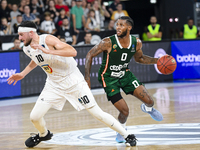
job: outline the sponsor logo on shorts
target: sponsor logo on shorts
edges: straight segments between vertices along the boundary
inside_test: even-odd
[[[163,124],[145,125],[131,126],[127,126],[127,131],[130,133],[134,133],[138,140],[136,144],[140,146],[145,145],[172,145],[193,144],[199,144],[200,138],[200,132],[199,134],[200,128],[200,124],[198,123],[187,123],[183,124]],[[124,145],[124,143],[116,143],[115,139],[116,137],[116,132],[109,128],[97,128],[95,129],[80,130],[54,134],[52,139],[48,141],[44,141],[44,143],[50,144],[65,145],[69,145],[100,146],[115,146]]]
[[[111,77],[121,78],[122,77],[125,75],[125,71],[121,71],[119,72],[111,72]]]

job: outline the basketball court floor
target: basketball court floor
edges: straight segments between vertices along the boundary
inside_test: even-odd
[[[157,109],[163,114],[164,120],[160,122],[155,121],[147,114],[142,112],[140,108],[141,102],[129,94],[127,97],[123,92],[122,94],[129,106],[130,114],[127,123],[127,131],[135,134],[138,140],[138,145],[135,147],[126,147],[124,143],[119,144],[115,142],[115,132],[100,122],[96,120],[85,110],[78,112],[67,101],[63,110],[64,111],[58,111],[51,108],[45,117],[45,119],[49,130],[54,133],[53,139],[49,141],[43,142],[34,148],[34,150],[199,150],[200,148],[200,81],[191,81],[193,82],[160,83],[150,83],[145,85],[149,92],[153,97],[155,101],[155,108]],[[18,98],[0,101],[0,150],[24,150],[29,149],[25,147],[24,142],[30,135],[30,133],[36,133],[36,130],[29,119],[29,115],[38,96],[32,97]],[[102,109],[117,118],[118,112],[111,103],[107,101],[106,97],[102,89],[91,90],[95,96],[97,102]]]

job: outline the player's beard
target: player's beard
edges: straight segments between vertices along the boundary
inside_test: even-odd
[[[32,39],[28,39],[30,40],[28,41],[23,45],[27,46],[31,44],[30,43],[32,42]]]
[[[126,36],[127,34],[127,30],[128,32],[127,28],[126,31],[122,32],[122,34],[118,36],[118,37],[122,38]]]

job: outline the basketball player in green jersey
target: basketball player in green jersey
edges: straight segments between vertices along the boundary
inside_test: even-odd
[[[135,37],[130,35],[130,32],[133,26],[133,21],[130,17],[122,16],[117,20],[116,29],[116,34],[110,37],[105,38],[98,44],[91,49],[88,53],[86,57],[85,72],[85,78],[90,88],[91,87],[90,78],[90,73],[92,61],[93,57],[94,57],[103,52],[103,59],[102,64],[99,70],[98,79],[101,84],[102,84],[107,95],[108,100],[112,102],[112,103],[118,110],[120,112],[118,118],[119,121],[125,129],[126,122],[129,114],[129,109],[126,102],[122,97],[120,93],[120,87],[126,94],[130,94],[136,97],[144,103],[141,106],[142,111],[150,114],[153,119],[157,121],[162,121],[163,117],[160,112],[153,108],[154,102],[152,98],[146,89],[138,79],[130,71],[128,67],[130,61],[133,56],[135,61],[142,64],[156,64],[159,58],[153,58],[143,54],[142,49],[142,44],[141,40]],[[120,143],[125,141],[123,137],[118,133],[116,139],[116,141]]]

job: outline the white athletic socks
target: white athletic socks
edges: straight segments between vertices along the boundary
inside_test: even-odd
[[[148,111],[152,111],[152,107],[147,107],[145,104],[145,110]]]
[[[126,121],[123,125],[121,122],[122,127],[125,128],[126,128]]]
[[[48,133],[47,129],[45,132],[41,133],[39,133],[40,138],[41,137],[45,137]]]

